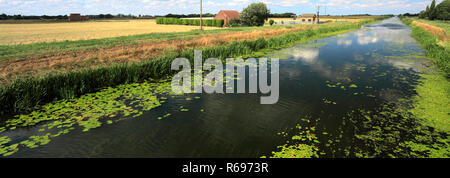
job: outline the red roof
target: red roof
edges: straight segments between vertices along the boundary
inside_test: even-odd
[[[240,13],[238,11],[232,10],[221,10],[218,14],[218,15],[222,15],[230,19],[240,19]]]

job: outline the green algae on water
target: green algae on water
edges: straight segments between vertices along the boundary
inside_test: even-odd
[[[125,118],[135,118],[140,116],[145,112],[161,106],[161,100],[166,98],[161,95],[175,95],[171,89],[169,79],[156,82],[148,82],[123,85],[113,88],[106,88],[96,93],[87,94],[75,99],[57,101],[44,105],[41,109],[28,114],[18,115],[13,118],[6,121],[5,126],[0,129],[2,132],[30,126],[36,126],[42,134],[29,137],[29,138],[18,143],[14,143],[11,139],[6,136],[0,137],[0,155],[9,156],[15,153],[22,147],[31,148],[35,148],[49,143],[52,138],[68,133],[72,130],[79,128],[84,132],[100,127],[104,124],[112,124]],[[164,118],[170,116],[168,113]],[[120,120],[118,116],[124,117]]]

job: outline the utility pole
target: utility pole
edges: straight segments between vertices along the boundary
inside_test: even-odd
[[[200,30],[203,30],[203,25],[202,22],[203,24],[202,17],[202,0],[200,0]]]

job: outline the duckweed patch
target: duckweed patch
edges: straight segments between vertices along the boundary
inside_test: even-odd
[[[75,99],[57,101],[44,105],[41,109],[25,115],[19,115],[7,120],[2,128],[3,132],[31,126],[36,126],[41,134],[30,137],[16,144],[7,136],[0,137],[0,155],[9,156],[17,152],[21,148],[36,148],[40,146],[48,144],[52,138],[66,134],[79,127],[84,132],[100,127],[105,124],[111,124],[129,118],[133,118],[141,116],[145,111],[149,111],[157,107],[161,106],[162,101],[167,99],[166,95],[175,95],[171,89],[169,79],[157,81],[149,81],[142,83],[123,85],[113,88],[106,88],[97,93],[87,94]],[[172,114],[167,114],[160,118],[167,118]]]
[[[437,74],[422,74],[421,84],[419,84],[416,88],[418,95],[413,98],[414,102],[413,107],[410,111],[412,114],[421,120],[423,124],[437,129],[444,132],[450,133],[450,83],[444,76]]]
[[[301,123],[295,127],[295,134],[288,140],[286,144],[278,147],[279,151],[274,151],[270,157],[271,158],[319,158],[318,152],[319,150],[317,146],[320,142],[319,142],[315,132],[316,132],[315,123],[316,125],[317,120],[313,120],[309,117],[307,118],[303,118]],[[287,137],[290,135],[286,132],[281,132],[277,134]]]
[[[426,158],[435,157],[446,158],[450,157],[450,135],[446,132],[441,132],[431,127],[422,125],[417,118],[412,115],[407,110],[393,104],[388,104],[374,111],[367,111],[362,109],[349,113],[347,118],[355,127],[352,131],[356,138],[352,145],[357,145],[356,150],[354,150],[351,157],[365,157],[369,158],[378,157],[407,158]]]

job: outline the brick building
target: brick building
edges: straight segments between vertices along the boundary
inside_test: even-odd
[[[69,20],[70,21],[84,21],[89,20],[89,17],[85,16],[81,16],[81,14],[76,13],[70,14],[68,21]]]
[[[234,19],[236,20],[240,20],[240,13],[238,11],[232,10],[221,10],[216,16],[214,19],[223,19],[224,21],[224,25],[227,25],[230,21],[230,20]]]

